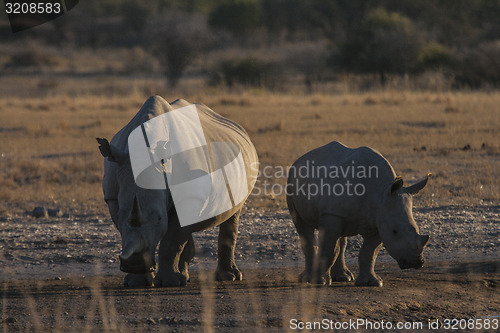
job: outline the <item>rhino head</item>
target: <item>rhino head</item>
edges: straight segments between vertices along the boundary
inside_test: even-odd
[[[382,196],[382,203],[377,216],[379,234],[384,245],[389,254],[397,261],[401,269],[415,268],[417,269],[422,267],[425,261],[423,255],[424,248],[429,240],[429,235],[420,235],[418,227],[415,222],[412,213],[412,196],[424,188],[427,183],[430,173],[427,178],[409,187],[403,187],[403,180],[398,176]]]
[[[168,225],[168,213],[167,209],[169,197],[168,191],[145,189],[136,185],[134,178],[129,155],[113,146],[105,139],[96,139],[100,144],[100,150],[103,156],[107,158],[109,162],[113,164],[110,169],[114,172],[104,177],[116,177],[118,197],[107,201],[111,216],[122,237],[122,250],[119,256],[120,262],[120,269],[125,272],[138,274],[156,271],[155,253],[157,245],[166,232]]]

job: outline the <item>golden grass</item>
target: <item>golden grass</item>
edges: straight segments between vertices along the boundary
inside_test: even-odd
[[[413,181],[431,172],[435,175],[421,197],[426,204],[448,204],[452,203],[477,204],[487,201],[498,201],[500,197],[498,192],[500,163],[498,153],[500,145],[499,138],[500,130],[499,93],[426,93],[387,91],[379,93],[301,96],[259,94],[252,96],[240,96],[241,100],[252,98],[254,104],[246,107],[228,106],[218,101],[227,97],[209,97],[207,102],[216,110],[242,124],[247,130],[256,146],[263,165],[288,165],[305,152],[334,140],[338,140],[352,147],[369,146],[378,150],[390,160],[397,172],[407,180]],[[283,206],[282,198],[277,198],[277,205]]]
[[[170,101],[180,97],[192,102],[202,102],[221,114],[236,121],[246,128],[257,149],[262,166],[287,166],[304,153],[336,139],[351,147],[369,146],[378,150],[389,159],[398,173],[406,179],[415,180],[432,171],[434,177],[419,199],[426,204],[478,204],[500,200],[500,109],[500,94],[480,92],[435,93],[425,92],[389,91],[354,94],[324,95],[306,95],[272,94],[257,90],[236,94],[214,93],[213,89],[190,96],[163,96]],[[15,98],[0,98],[0,171],[0,211],[31,209],[33,203],[55,203],[69,207],[103,209],[101,182],[103,162],[94,137],[112,137],[137,111],[147,97],[141,92],[124,97],[79,96],[75,97],[57,96],[31,99]],[[283,196],[250,197],[249,207],[284,207]]]

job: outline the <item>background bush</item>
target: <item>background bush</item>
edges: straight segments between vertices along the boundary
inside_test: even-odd
[[[307,91],[312,91],[315,83],[355,74],[361,78],[377,76],[382,86],[392,76],[415,77],[430,72],[443,72],[448,77],[455,77],[454,87],[480,88],[498,86],[498,41],[500,37],[500,0],[460,0],[446,1],[424,0],[224,0],[87,0],[78,4],[69,14],[21,34],[11,34],[6,15],[0,16],[0,36],[5,51],[0,60],[13,55],[7,45],[14,44],[16,50],[20,44],[34,43],[62,48],[101,50],[110,48],[143,49],[136,54],[143,60],[132,72],[150,73],[153,67],[146,64],[152,56],[160,64],[170,86],[175,87],[186,73],[205,77],[221,75],[227,84],[262,85],[276,86],[285,76],[300,80]],[[37,52],[31,54],[18,54],[7,62],[10,68],[26,66],[37,68],[57,66]],[[239,49],[233,63],[227,62],[225,70],[216,66],[229,59],[225,52],[232,53],[235,49]],[[297,51],[306,43],[313,45],[306,53]],[[260,59],[260,63],[245,63],[244,59]],[[272,64],[274,71],[262,64]]]
[[[458,65],[456,71],[456,85],[459,87],[465,87],[478,88],[486,86],[493,87],[500,87],[500,40],[482,44],[477,47],[468,49],[462,52],[458,58]]]
[[[346,41],[337,45],[333,50],[330,64],[340,70],[358,73],[378,73],[382,84],[384,84],[387,74],[402,74],[409,73],[416,65],[422,38],[415,28],[411,20],[397,13],[390,13],[382,9],[377,9],[369,13],[359,28],[350,33]]]
[[[228,87],[240,86],[253,87],[262,87],[270,89],[276,89],[281,87],[282,73],[278,66],[260,61],[256,59],[247,58],[245,59],[236,59],[223,61],[212,70],[210,75],[209,82],[212,85],[224,85]]]

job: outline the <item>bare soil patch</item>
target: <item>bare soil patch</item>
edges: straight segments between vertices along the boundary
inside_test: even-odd
[[[245,270],[245,281],[216,283],[203,271],[194,271],[188,287],[132,289],[123,289],[120,275],[64,278],[58,280],[27,280],[2,283],[3,325],[6,330],[73,331],[176,331],[183,332],[215,329],[222,332],[247,331],[288,331],[294,319],[306,322],[320,321],[326,319],[338,322],[361,319],[375,321],[422,323],[423,329],[427,330],[429,320],[488,318],[499,313],[500,301],[498,291],[500,280],[500,261],[476,262],[452,264],[445,262],[433,262],[420,271],[400,272],[394,264],[384,265],[379,271],[385,278],[385,286],[381,288],[354,287],[352,283],[335,283],[331,286],[318,286],[299,284],[296,278],[300,268],[258,268]]]
[[[187,287],[125,289],[117,258],[121,247],[118,233],[106,214],[78,213],[65,217],[32,218],[28,214],[0,220],[1,307],[0,324],[8,331],[28,330],[43,331],[223,331],[285,331],[290,329],[291,321],[316,322],[324,319],[340,322],[359,319],[373,321],[421,323],[426,330],[429,320],[488,318],[498,318],[500,306],[500,259],[498,255],[500,212],[499,206],[466,207],[461,206],[416,208],[415,216],[423,232],[431,234],[431,242],[425,252],[428,263],[420,270],[401,271],[393,260],[383,250],[377,262],[376,271],[384,280],[383,288],[355,287],[353,283],[335,283],[331,286],[317,286],[297,283],[297,277],[304,265],[296,233],[286,211],[273,213],[249,208],[243,216],[236,254],[238,264],[244,275],[244,281],[221,283],[213,281],[217,253],[216,246],[217,228],[195,234],[197,253],[191,266],[191,280]],[[357,270],[357,255],[361,239],[355,236],[348,241],[347,264],[356,276]]]

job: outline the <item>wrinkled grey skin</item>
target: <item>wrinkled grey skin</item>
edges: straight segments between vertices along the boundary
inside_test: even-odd
[[[311,151],[302,156],[294,163],[292,170],[307,166],[335,166],[339,167],[356,166],[356,170],[360,170],[357,166],[372,167],[371,179],[368,173],[334,177],[331,173],[317,175],[294,172],[289,172],[287,191],[287,204],[299,236],[306,263],[305,271],[299,276],[299,281],[323,284],[329,284],[333,281],[353,281],[353,275],[346,266],[344,256],[346,244],[346,237],[361,234],[364,240],[359,255],[359,275],[354,283],[358,286],[383,286],[382,279],[374,273],[374,266],[377,255],[383,243],[388,252],[398,263],[401,269],[414,268],[421,268],[424,262],[423,250],[430,237],[419,235],[417,226],[412,215],[412,196],[421,190],[426,185],[428,178],[409,187],[403,187],[403,180],[397,176],[388,161],[379,153],[367,147],[351,149],[338,142],[333,142]],[[319,192],[315,195],[305,195],[299,188],[313,183],[319,186],[326,183],[333,187],[337,182],[344,185],[344,195],[335,195],[330,191]],[[365,189],[364,194],[360,196],[351,191],[349,196],[346,188],[347,180],[352,184],[362,183]],[[319,229],[318,246],[317,254],[314,245],[314,229]],[[340,186],[335,193],[340,194]],[[358,186],[358,194],[362,192]]]
[[[183,100],[178,100],[170,105],[160,96],[152,96],[147,100],[133,119],[113,137],[110,143],[105,139],[97,139],[101,153],[105,157],[103,185],[104,198],[108,206],[111,217],[122,237],[122,251],[120,255],[120,269],[128,274],[124,281],[125,286],[174,286],[185,285],[189,279],[188,264],[194,255],[194,244],[191,233],[220,225],[218,248],[219,255],[216,276],[216,280],[242,280],[242,275],[234,260],[234,251],[238,230],[240,212],[244,201],[227,212],[207,220],[185,227],[181,227],[169,190],[151,190],[138,187],[135,182],[128,153],[128,137],[131,131],[146,121],[170,111],[191,104]],[[206,122],[204,129],[206,136],[210,138],[206,131],[214,132],[224,140],[230,139],[239,145],[244,159],[248,184],[254,184],[257,176],[258,168],[252,167],[250,163],[258,163],[256,151],[244,129],[235,123],[217,114],[199,103],[196,108],[204,110],[200,113],[201,122]],[[158,257],[159,265],[156,271],[155,253],[159,243]]]

